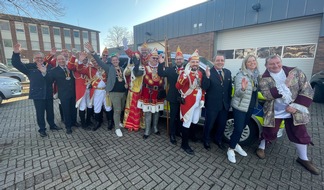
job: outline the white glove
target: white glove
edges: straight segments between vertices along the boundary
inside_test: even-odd
[[[124,50],[127,50],[128,48],[128,42],[127,38],[124,37],[122,40],[123,46],[124,46]]]
[[[204,108],[204,103],[206,103],[202,100],[199,102],[200,108]]]

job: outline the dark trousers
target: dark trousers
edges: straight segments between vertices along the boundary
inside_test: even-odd
[[[180,113],[180,103],[177,102],[177,103],[170,102],[170,135],[173,135],[180,134],[181,128]]]
[[[49,125],[51,126],[55,126],[54,119],[54,118],[53,99],[34,99],[34,104],[36,111],[36,113],[37,123],[39,127],[39,132],[44,131],[46,131],[45,114],[45,110],[46,112],[46,119]]]
[[[227,119],[228,115],[228,111],[224,109],[221,110],[217,112],[208,110],[206,110],[205,124],[204,127],[203,137],[204,143],[210,143],[210,133],[215,123],[216,123],[217,127],[216,133],[215,136],[215,141],[219,143],[223,140],[222,139],[224,132]]]
[[[249,108],[247,113],[233,108],[234,122],[234,129],[232,134],[231,137],[229,145],[230,145],[230,148],[235,149],[236,146],[239,141],[242,134],[243,130],[245,127],[249,122],[251,117],[254,110],[254,108]]]
[[[77,109],[75,107],[75,97],[70,97],[72,98],[62,98],[60,99],[62,108],[63,110],[64,124],[65,122],[66,129],[71,129],[72,125],[76,123],[77,111]]]

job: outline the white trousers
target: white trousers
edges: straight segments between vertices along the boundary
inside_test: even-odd
[[[111,106],[107,106],[106,101],[106,91],[104,90],[96,89],[94,92],[93,99],[94,113],[100,113],[100,112],[102,108],[102,106],[104,106],[106,111],[111,111],[112,109],[112,107]]]
[[[86,90],[83,97],[82,98],[79,105],[79,110],[83,111],[87,108],[91,108],[92,107],[90,103],[90,89],[86,89]]]
[[[190,128],[191,123],[197,124],[201,115],[200,101],[202,96],[202,92],[200,89],[197,93],[196,100],[195,104],[192,107],[190,111],[191,112],[188,120],[184,120],[183,123],[183,127],[188,128]]]

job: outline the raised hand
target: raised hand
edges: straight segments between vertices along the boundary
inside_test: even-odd
[[[38,70],[42,73],[46,73],[47,67],[46,67],[41,64],[37,64],[37,66]]]
[[[85,52],[81,52],[79,56],[79,61],[81,61],[81,62],[87,57],[87,53]]]
[[[21,44],[17,43],[18,44],[14,45],[14,52],[16,53],[20,53],[21,51]]]
[[[161,53],[158,58],[159,63],[163,63],[164,61],[164,59]]]
[[[208,78],[210,78],[210,70],[209,66],[206,66],[206,71],[205,71],[207,79]]]
[[[94,52],[93,46],[88,42],[87,43],[86,41],[85,46],[90,52]]]
[[[241,84],[241,88],[243,91],[246,90],[246,89],[248,85],[248,80],[247,82],[246,78],[242,78]]]
[[[57,51],[56,47],[53,47],[50,52],[50,54],[54,56],[54,54],[55,56]]]

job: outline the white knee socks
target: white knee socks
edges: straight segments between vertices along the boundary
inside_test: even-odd
[[[262,140],[261,141],[259,145],[259,148],[264,150],[265,148],[266,141],[264,139]]]
[[[297,151],[298,157],[303,160],[308,160],[307,151],[307,145],[305,144],[299,144],[295,143]]]

